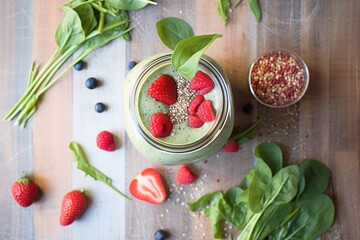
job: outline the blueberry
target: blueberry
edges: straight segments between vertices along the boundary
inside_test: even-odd
[[[103,103],[99,102],[100,103],[96,103],[94,108],[96,112],[100,113],[104,111],[106,107],[105,106]]]
[[[85,84],[88,89],[93,89],[97,87],[98,86],[98,82],[96,78],[92,77],[91,77],[87,79],[85,83]]]
[[[249,114],[252,112],[253,108],[252,104],[250,103],[246,103],[248,104],[244,105],[243,109],[244,113]]]
[[[81,60],[74,65],[74,69],[77,71],[80,71],[84,69],[85,67],[85,62]]]
[[[155,240],[162,240],[166,239],[169,235],[166,231],[159,229],[161,230],[157,230],[155,233]]]
[[[128,65],[128,70],[130,70],[136,66],[137,64],[138,63],[134,61],[130,61]]]

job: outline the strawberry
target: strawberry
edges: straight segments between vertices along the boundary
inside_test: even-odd
[[[75,221],[84,211],[87,205],[87,201],[85,196],[83,192],[83,190],[77,191],[79,190],[75,190],[68,192],[64,197],[62,201],[60,217],[59,221],[62,226],[66,226],[69,225]]]
[[[96,139],[96,143],[98,147],[99,148],[106,151],[113,151],[117,148],[115,146],[115,142],[113,134],[107,131],[103,131],[98,134]]]
[[[129,190],[132,195],[136,198],[153,204],[160,204],[165,201],[166,197],[166,192],[160,173],[156,169],[152,168],[145,169],[132,180],[129,186]]]
[[[38,188],[36,184],[31,180],[24,176],[18,179],[13,183],[11,191],[14,198],[20,206],[25,207],[27,207],[31,205],[35,200],[37,196],[38,192]]]
[[[170,120],[170,117],[166,114],[162,114],[164,113],[157,112],[152,115],[150,119],[150,125],[149,123],[151,135],[152,134],[155,137],[161,138],[169,136],[171,133],[173,126]]]
[[[212,102],[211,100],[204,100],[199,106],[197,111],[197,115],[202,121],[206,122],[210,122],[216,119],[216,117],[215,113],[213,109]]]
[[[181,166],[177,173],[176,180],[178,184],[185,185],[189,184],[195,181],[196,179],[196,177],[186,165],[182,165],[184,166]]]
[[[211,91],[214,87],[214,83],[210,76],[207,74],[201,71],[197,71],[193,79],[190,81],[189,88],[193,90],[196,90],[198,95],[204,95]]]
[[[189,104],[188,109],[189,114],[192,115],[196,115],[197,110],[199,105],[204,101],[204,96],[202,95],[197,95],[197,96],[193,98]]]
[[[195,128],[199,128],[205,123],[197,116],[190,115],[188,118],[188,123],[190,127]]]
[[[149,95],[158,101],[162,102],[166,104],[170,105],[174,104],[177,100],[177,86],[175,81],[170,75],[162,74],[153,82],[151,84],[147,91]]]
[[[240,146],[238,142],[236,141],[227,141],[229,142],[225,143],[223,147],[222,146],[223,151],[228,152],[236,152],[238,151]]]

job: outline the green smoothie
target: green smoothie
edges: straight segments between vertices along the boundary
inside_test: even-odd
[[[153,113],[160,112],[170,115],[171,121],[175,120],[169,112],[174,110],[174,105],[167,105],[154,99],[148,95],[147,90],[152,82],[162,74],[167,74],[173,77],[176,82],[181,75],[171,66],[171,54],[166,53],[156,55],[148,58],[140,62],[130,71],[125,80],[123,87],[123,116],[127,134],[133,146],[144,156],[149,159],[161,164],[185,164],[206,158],[217,152],[227,141],[233,129],[234,119],[233,99],[229,82],[221,66],[210,58],[202,58],[199,65],[199,69],[211,77],[215,85],[214,89],[205,95],[204,98],[212,101],[212,106],[216,115],[216,119],[211,122],[206,122],[199,128],[191,128],[188,124],[187,120],[181,123],[173,123],[173,130],[169,136],[164,138],[156,138],[150,133],[149,126],[150,119]],[[178,102],[180,102],[178,93]]]
[[[138,110],[142,125],[149,132],[149,125],[150,119],[153,113],[158,112],[169,114],[169,105],[163,103],[155,100],[146,92],[152,82],[156,79],[163,74],[167,74],[175,78],[182,76],[175,70],[171,64],[166,66],[162,66],[154,70],[154,72],[150,74],[140,87],[138,102]],[[167,137],[163,138],[157,138],[157,140],[168,144],[181,145],[186,144],[190,144],[199,140],[205,136],[214,125],[215,121],[210,122],[206,122],[199,128],[192,128],[188,125],[187,121],[180,123],[173,123],[173,131],[171,135]],[[213,102],[213,106],[216,112],[217,107],[216,94],[216,89],[214,89],[205,95],[204,94],[205,99],[209,99]]]

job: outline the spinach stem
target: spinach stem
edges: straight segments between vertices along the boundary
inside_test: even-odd
[[[24,94],[23,95],[6,115],[3,119],[4,120],[12,120],[19,112],[24,105],[23,101],[29,101],[24,99],[28,99],[29,95],[33,94],[36,91],[40,84],[38,83],[41,79],[42,76],[46,73],[48,69],[54,61],[58,58],[59,53],[58,49],[50,58],[48,61],[34,79],[28,87]]]
[[[102,12],[100,12],[100,17],[99,21],[98,30],[101,34],[103,30],[104,22],[105,14]]]
[[[131,198],[126,195],[116,188],[110,183],[111,184],[105,183],[116,192],[122,196],[129,200],[133,200]]]

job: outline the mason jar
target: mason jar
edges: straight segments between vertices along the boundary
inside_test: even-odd
[[[214,89],[210,92],[204,95],[205,99],[211,99],[216,116],[214,121],[210,122],[205,122],[203,126],[199,128],[191,128],[186,121],[183,123],[173,125],[174,134],[164,138],[156,138],[150,133],[149,124],[149,120],[152,113],[157,112],[168,113],[169,109],[168,105],[156,101],[147,94],[147,90],[151,83],[162,74],[167,74],[174,77],[182,75],[172,66],[171,57],[172,53],[163,53],[148,58],[140,62],[128,73],[123,86],[123,115],[127,134],[132,144],[144,157],[161,164],[173,165],[178,164],[184,164],[204,159],[209,157],[218,151],[228,140],[233,129],[234,121],[234,114],[232,93],[229,81],[224,71],[221,66],[208,56],[204,56],[200,59],[198,70],[202,71],[210,76],[214,82]]]

